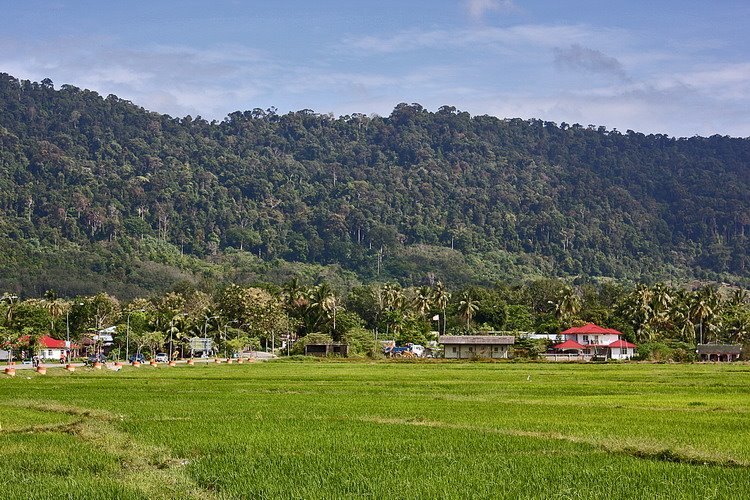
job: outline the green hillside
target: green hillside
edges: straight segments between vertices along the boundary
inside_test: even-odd
[[[1,74],[0,87],[0,287],[36,296],[51,287],[66,295],[107,290],[124,297],[168,289],[177,281],[284,281],[291,276],[326,277],[350,282],[393,279],[417,284],[435,277],[454,284],[512,281],[531,276],[608,276],[646,281],[697,278],[747,283],[750,276],[750,140],[726,137],[680,139],[586,126],[469,115],[447,106],[431,113],[418,105],[398,104],[389,117],[355,115],[336,118],[307,110],[281,115],[270,109],[232,113],[221,122],[208,122],[198,117],[174,118],[148,111],[127,101],[66,85],[57,90],[49,80],[34,84]]]

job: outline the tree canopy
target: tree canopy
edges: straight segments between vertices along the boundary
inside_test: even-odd
[[[353,286],[361,282],[396,280],[405,285],[444,282],[459,284],[517,281],[533,276],[606,276],[646,281],[700,278],[747,284],[750,271],[750,140],[717,136],[682,139],[533,120],[473,116],[446,105],[433,113],[416,104],[398,104],[388,117],[353,115],[337,117],[305,110],[280,115],[274,109],[233,112],[219,123],[189,116],[178,118],[151,112],[125,100],[66,85],[56,90],[51,82],[37,83],[0,75],[0,287],[35,296],[52,287],[67,296],[105,291],[123,299],[164,290],[179,282],[284,282],[295,275],[342,280]]]

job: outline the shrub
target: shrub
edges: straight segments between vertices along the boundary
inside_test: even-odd
[[[662,342],[648,342],[640,344],[637,350],[638,354],[636,359],[663,362],[691,362],[697,359],[694,346],[684,342],[668,341]]]
[[[373,333],[361,327],[350,329],[344,336],[343,341],[349,345],[349,350],[350,356],[366,356],[372,358],[376,358],[380,353],[377,342],[375,341]]]

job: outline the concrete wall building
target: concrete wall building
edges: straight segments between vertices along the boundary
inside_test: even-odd
[[[444,357],[453,359],[491,358],[498,359],[509,358],[515,341],[515,336],[473,335],[467,335],[465,336],[443,336],[439,337],[439,343],[444,345]]]

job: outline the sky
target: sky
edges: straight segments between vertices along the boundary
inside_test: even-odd
[[[632,0],[627,2],[512,0],[297,0],[253,1],[227,0],[74,1],[58,0],[0,0],[0,72],[35,81],[50,78],[57,88],[66,83],[128,100],[156,112],[221,120],[230,112],[273,107],[283,112],[308,109],[337,116],[355,113],[388,115],[399,102],[418,103],[433,112],[445,104],[476,115],[530,118],[684,137],[715,134],[750,137],[750,1]]]

